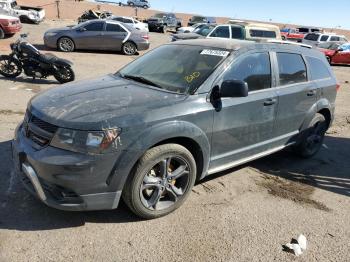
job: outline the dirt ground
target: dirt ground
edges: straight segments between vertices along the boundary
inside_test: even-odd
[[[15,127],[21,121],[29,99],[37,93],[57,85],[53,78],[34,81],[24,76],[14,81],[0,78],[0,262],[25,261],[343,261],[350,261],[350,119],[350,67],[333,67],[342,89],[338,92],[336,118],[333,126],[329,131],[321,152],[311,160],[300,159],[287,151],[278,153],[228,171],[210,177],[195,186],[191,195],[183,207],[166,217],[149,221],[138,220],[122,203],[117,210],[94,212],[65,212],[46,207],[26,192],[12,168],[11,151],[11,141]],[[71,54],[55,53],[59,56],[73,61],[78,80],[94,77],[113,72],[138,56],[128,57],[115,53],[76,52]],[[29,40],[45,52],[55,52],[43,48],[41,39],[44,31],[50,27],[73,23],[69,21],[46,21],[40,25],[25,25],[24,32],[30,32]],[[308,250],[300,257],[296,258],[293,254],[283,251],[283,245],[302,232],[308,238]],[[169,35],[151,33],[152,48],[169,41]],[[0,49],[2,54],[7,53],[7,46],[13,39],[1,41]]]

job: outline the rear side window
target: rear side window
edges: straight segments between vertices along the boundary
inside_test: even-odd
[[[239,27],[231,26],[231,35],[232,33],[231,37],[234,39],[243,39],[243,31],[241,27]]]
[[[336,36],[332,36],[330,39],[330,41],[340,41],[340,37]]]
[[[230,34],[229,27],[227,26],[219,26],[221,27],[217,27],[211,34],[210,37],[226,38],[230,38]]]
[[[249,55],[234,63],[224,76],[224,80],[239,80],[247,82],[248,86],[250,92],[265,89],[271,88],[271,67],[269,55],[268,53],[257,53]]]
[[[251,37],[269,38],[276,38],[276,32],[272,31],[262,30],[251,29],[253,30],[250,30],[250,33]]]
[[[300,54],[284,53],[277,53],[277,57],[279,70],[280,86],[293,84],[307,81],[307,74],[306,67],[305,63],[303,59]]]
[[[93,22],[95,23],[91,23],[85,26],[85,29],[88,31],[103,31],[104,23],[105,22]]]
[[[320,35],[319,34],[311,33],[309,34],[308,34],[305,36],[305,40],[316,41],[317,41]]]
[[[327,35],[323,35],[320,39],[321,42],[324,42],[328,40],[329,36]]]
[[[331,77],[331,75],[327,67],[323,61],[317,58],[313,57],[307,57],[306,59],[308,63],[310,68],[311,80],[318,80],[327,78]]]
[[[111,32],[126,32],[121,26],[117,24],[107,23],[106,30],[106,31]]]

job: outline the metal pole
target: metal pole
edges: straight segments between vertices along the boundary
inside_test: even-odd
[[[57,16],[60,20],[60,8],[59,3],[60,5],[60,0],[56,0],[57,14]]]

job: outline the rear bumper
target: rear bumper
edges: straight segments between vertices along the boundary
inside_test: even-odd
[[[138,43],[137,46],[138,51],[148,50],[150,48],[150,44],[149,42],[146,42],[142,43]]]
[[[20,128],[17,128],[15,138],[12,143],[12,153],[16,172],[18,173],[25,188],[42,202],[51,207],[62,210],[71,211],[108,210],[117,208],[121,195],[121,190],[112,190],[106,182],[113,169],[116,155],[109,155],[97,157],[70,152],[55,148],[49,146],[41,150],[36,150],[32,148],[28,139],[22,135]]]

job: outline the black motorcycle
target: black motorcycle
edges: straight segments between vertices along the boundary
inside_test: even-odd
[[[53,75],[58,82],[65,83],[75,80],[75,75],[71,67],[72,63],[67,60],[59,58],[52,54],[41,54],[39,50],[25,40],[27,35],[23,34],[20,39],[10,45],[12,52],[10,55],[4,55],[0,56],[0,74],[6,77],[14,78],[20,75],[23,71],[27,76],[35,78],[46,78],[49,76]]]

